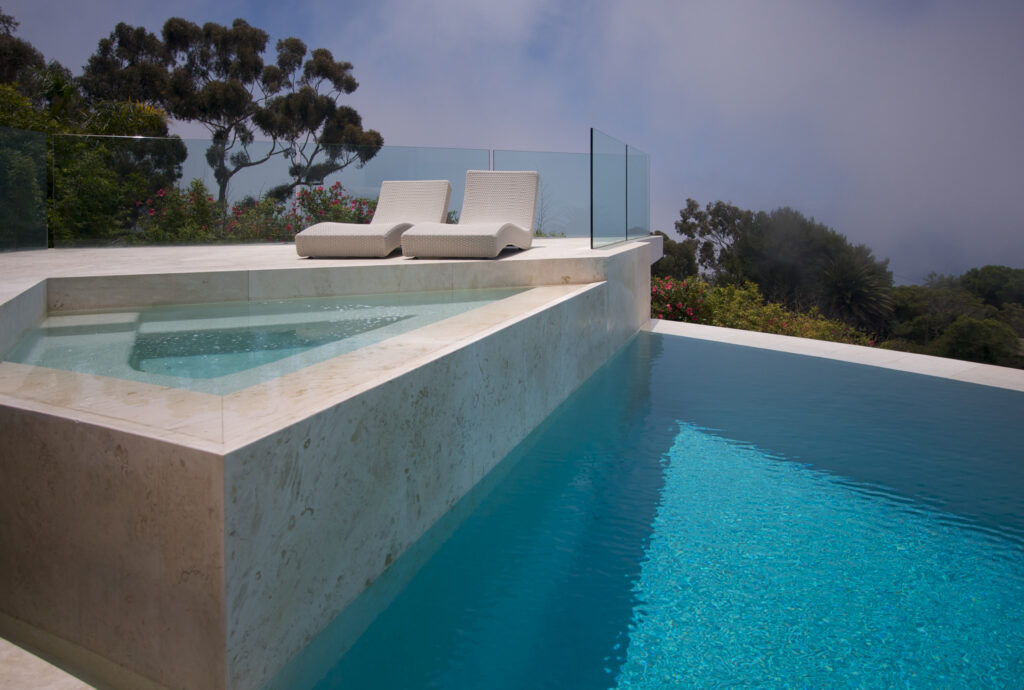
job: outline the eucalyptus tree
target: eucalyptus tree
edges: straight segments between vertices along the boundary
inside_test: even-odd
[[[351,93],[358,85],[351,74],[352,64],[335,61],[329,50],[317,49],[305,63],[306,45],[294,37],[278,41],[276,61],[268,64],[264,60],[269,34],[237,18],[230,27],[210,22],[201,26],[181,18],[167,19],[159,37],[120,23],[108,39],[101,41],[81,80],[88,93],[101,97],[112,92],[165,107],[173,118],[200,123],[210,134],[212,142],[205,154],[218,186],[218,201],[225,202],[230,181],[240,171],[263,163],[280,154],[288,155],[293,184],[285,186],[286,191],[357,161],[361,163],[373,156],[383,142],[378,132],[364,131],[358,112],[337,102],[341,95]],[[259,131],[272,140],[258,151],[254,144]]]
[[[383,137],[376,130],[364,130],[360,115],[351,107],[339,105],[338,100],[344,94],[350,94],[358,87],[349,62],[337,61],[327,49],[315,49],[306,60],[307,46],[298,38],[289,38],[277,42],[277,62],[264,70],[263,84],[275,94],[255,116],[254,121],[261,130],[286,147],[284,152],[289,161],[290,182],[276,187],[270,194],[283,199],[297,186],[319,184],[328,176],[354,163],[363,164],[378,152],[383,143]]]
[[[258,155],[252,155],[250,148],[255,139],[253,119],[269,96],[267,85],[262,79],[265,67],[262,55],[269,38],[268,34],[237,18],[229,28],[212,22],[201,26],[180,18],[170,18],[162,29],[163,45],[169,57],[168,76],[165,97],[169,111],[176,119],[200,122],[210,133],[212,141],[205,155],[218,186],[218,200],[224,203],[231,178],[242,170],[265,162],[281,151],[276,142]]]

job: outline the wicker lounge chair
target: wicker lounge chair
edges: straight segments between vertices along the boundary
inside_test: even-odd
[[[443,222],[446,218],[452,185],[446,180],[419,180],[415,181],[383,181],[374,215],[369,224],[322,222],[311,226],[296,234],[296,251],[300,257],[386,257],[400,246],[402,234],[414,223],[422,221]]]
[[[402,237],[403,255],[424,258],[495,258],[507,245],[527,250],[532,244],[532,232],[538,192],[539,176],[536,171],[483,171],[467,170],[465,194],[461,214],[458,224],[431,223],[416,223]]]

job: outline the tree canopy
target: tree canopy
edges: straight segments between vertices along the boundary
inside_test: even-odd
[[[182,140],[168,137],[168,115],[153,99],[140,98],[137,90],[121,92],[111,89],[87,94],[82,83],[56,61],[47,62],[35,48],[12,35],[18,22],[0,12],[0,51],[3,55],[3,83],[0,87],[0,125],[51,134],[37,152],[18,145],[18,137],[9,138],[2,152],[5,166],[16,173],[7,174],[2,190],[7,193],[5,208],[17,208],[26,199],[38,210],[46,202],[47,222],[34,221],[35,227],[43,223],[50,235],[50,240],[65,244],[119,237],[138,215],[136,200],[148,197],[179,179],[187,152]],[[61,136],[67,134],[113,135],[132,138]],[[5,228],[15,227],[21,212],[5,221]],[[130,64],[131,54],[106,55]],[[145,77],[138,77],[136,84],[145,83]]]
[[[675,226],[693,249],[695,258],[703,274],[715,284],[756,283],[767,300],[798,310],[817,308],[825,315],[868,330],[882,327],[891,311],[892,276],[886,260],[877,260],[866,245],[853,245],[843,235],[790,208],[780,208],[769,212],[744,210],[724,201],[709,202],[703,209],[694,199],[688,199]]]
[[[278,64],[267,67],[263,75],[264,82],[276,89],[276,94],[253,118],[261,130],[274,138],[287,144],[286,153],[290,161],[289,172],[293,182],[274,189],[271,194],[280,198],[288,195],[298,185],[321,184],[325,177],[357,161],[363,163],[373,157],[383,144],[382,136],[374,130],[363,131],[360,115],[352,107],[338,105],[339,96],[353,92],[359,85],[353,76],[351,63],[336,61],[327,49],[315,49],[304,63],[307,47],[299,39],[291,38],[277,42]]]
[[[336,61],[327,49],[315,49],[306,61],[307,46],[297,38],[278,40],[276,60],[268,64],[264,60],[269,34],[237,18],[230,27],[210,22],[201,26],[180,17],[166,20],[160,38],[142,29],[119,23],[109,37],[102,40],[83,73],[82,86],[91,98],[104,98],[113,92],[165,107],[174,118],[201,123],[210,133],[212,142],[206,154],[218,186],[218,199],[224,202],[231,178],[242,170],[263,163],[280,153],[289,157],[292,184],[284,186],[283,193],[337,171],[354,162],[363,163],[377,153],[384,140],[378,132],[364,129],[357,111],[338,102],[340,97],[357,89],[351,63]],[[272,140],[258,152],[251,147],[259,131]]]
[[[14,36],[18,23],[12,16],[4,14],[0,8],[0,79],[4,83],[20,84],[27,76],[31,70],[40,70],[45,68],[45,61],[43,56],[36,48],[26,41]]]
[[[960,277],[959,282],[964,289],[980,298],[984,303],[998,308],[1010,303],[1024,304],[1024,269],[1016,269],[1005,266],[989,265],[978,268],[974,268],[968,271]]]

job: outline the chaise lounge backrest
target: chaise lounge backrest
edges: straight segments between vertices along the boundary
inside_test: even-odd
[[[539,174],[535,171],[489,171],[467,170],[465,194],[461,214],[458,221],[459,225],[478,223],[513,223],[526,230],[532,232],[535,215],[539,181]]]
[[[370,224],[414,222],[445,222],[451,193],[451,184],[446,180],[382,181],[377,207]]]

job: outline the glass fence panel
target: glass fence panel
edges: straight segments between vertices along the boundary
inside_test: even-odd
[[[626,237],[630,239],[650,235],[650,220],[649,157],[646,153],[628,145],[626,158],[627,172],[626,199],[627,216],[626,223]]]
[[[382,180],[412,180],[429,179],[448,180],[453,187],[449,205],[449,217],[455,219],[461,211],[467,170],[488,170],[490,151],[485,149],[428,148],[423,147],[385,146],[361,167],[354,165],[345,168],[339,178],[344,188],[355,196],[377,198]]]
[[[596,129],[591,129],[591,247],[596,248],[625,240],[626,216],[626,145]]]
[[[98,136],[52,135],[53,194],[50,218],[53,246],[58,247],[122,244],[145,239],[179,217],[183,222],[193,218],[171,192],[180,179],[188,153],[184,141],[175,138],[114,137]]]
[[[535,235],[553,237],[585,237],[589,235],[589,158],[587,154],[576,153],[494,150],[493,155],[494,170],[536,170],[539,174],[539,185],[534,227]]]
[[[376,149],[307,147],[301,150],[266,141],[226,147],[211,141],[161,138],[54,135],[52,151],[53,186],[49,220],[53,246],[292,241],[295,233],[317,221],[369,222],[381,182],[390,179],[448,179],[454,187],[449,208],[455,218],[461,210],[466,170],[490,168],[489,150],[387,146]],[[493,168],[538,170],[540,179],[535,231],[551,236],[591,236],[592,246],[603,246],[649,233],[649,156],[593,129],[590,154],[495,150]],[[46,216],[37,214],[43,228],[34,246],[44,246]],[[32,198],[31,194],[11,195],[6,206]],[[45,199],[45,179],[37,186]]]
[[[449,208],[457,211],[461,206],[466,169],[488,169],[488,150],[397,147],[362,149],[352,147],[291,149],[271,142],[255,142],[245,147],[224,147],[207,140],[160,139],[56,135],[54,147],[54,246],[291,241],[295,233],[317,221],[369,222],[383,179],[448,179],[454,189]]]
[[[48,245],[46,214],[46,134],[0,127],[0,250],[43,249]]]

